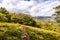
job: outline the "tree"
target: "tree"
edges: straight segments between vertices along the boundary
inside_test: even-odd
[[[36,24],[35,20],[34,22],[33,16],[32,18],[30,15],[19,13],[21,14],[16,14],[8,12],[6,9],[1,7],[0,10],[0,21],[4,21],[5,19],[5,22],[11,22],[18,23],[31,26],[35,26]]]
[[[0,13],[4,14],[8,14],[9,13],[6,9],[1,7],[0,9]]]
[[[36,23],[33,18],[29,15],[25,14],[15,14],[17,15],[13,18],[13,22],[19,23],[22,24],[31,26],[35,26],[36,24]]]
[[[0,21],[4,21],[2,22],[7,21],[6,15],[5,15],[1,13],[0,14]]]
[[[6,16],[8,20],[7,22],[13,22],[13,17],[14,19],[16,15],[14,13],[10,13],[7,15]]]
[[[55,8],[56,10],[55,14],[52,15],[56,16],[55,19],[57,23],[60,23],[60,6],[59,6]]]

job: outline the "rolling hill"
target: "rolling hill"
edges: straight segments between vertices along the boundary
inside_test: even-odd
[[[60,40],[60,33],[58,32],[53,31],[49,30],[47,30],[40,28],[33,27],[20,24],[10,23],[0,23],[0,40],[22,40],[21,35],[22,37],[23,33],[21,30],[21,26],[24,30],[25,28],[25,30],[29,36],[30,40]]]
[[[35,16],[37,17],[33,17],[39,20],[41,20],[45,22],[57,22],[55,21],[53,16]]]

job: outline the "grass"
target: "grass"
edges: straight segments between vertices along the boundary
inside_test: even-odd
[[[48,30],[46,30],[38,28],[26,26],[22,26],[27,30],[28,34],[33,38],[30,40],[60,40],[60,33]],[[35,37],[35,38],[34,39],[34,37]]]
[[[0,40],[22,40],[21,35],[23,34],[19,27],[23,27],[27,32],[30,38],[30,40],[60,40],[60,33],[58,32],[47,30],[39,28],[28,26],[19,24],[9,23],[2,23],[4,22],[0,23]]]
[[[53,23],[45,22],[39,20],[35,20],[38,26],[36,27],[41,28],[47,30],[58,32],[60,32],[60,27],[57,23]]]

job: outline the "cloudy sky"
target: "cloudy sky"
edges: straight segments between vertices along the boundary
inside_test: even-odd
[[[60,1],[58,0],[0,0],[0,7],[4,7],[8,10],[12,12],[22,13],[26,13],[31,15],[34,16],[51,16],[55,11],[53,8],[60,5]]]

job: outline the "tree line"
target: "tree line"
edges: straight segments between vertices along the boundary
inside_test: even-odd
[[[11,13],[4,8],[1,7],[0,10],[0,22],[10,22],[22,24],[32,26],[36,26],[36,23],[31,15],[24,14],[20,13]]]

